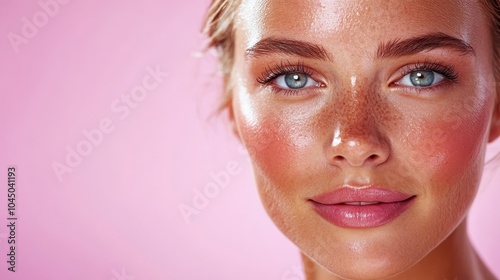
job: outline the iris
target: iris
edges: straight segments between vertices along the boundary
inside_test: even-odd
[[[433,71],[417,71],[410,74],[410,78],[412,85],[416,86],[423,87],[431,86],[433,83],[435,79],[435,75]]]
[[[308,81],[308,76],[307,74],[299,73],[291,73],[285,75],[284,79],[287,86],[292,89],[298,89],[302,88],[306,86]]]

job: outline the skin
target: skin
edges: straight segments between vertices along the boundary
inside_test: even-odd
[[[499,122],[492,59],[493,55],[487,21],[479,1],[386,0],[379,1],[276,0],[272,1],[242,0],[236,18],[234,65],[231,74],[232,102],[230,110],[235,132],[250,153],[262,203],[274,223],[301,250],[308,279],[495,279],[472,249],[466,233],[466,216],[478,188],[482,172],[486,144],[499,136]],[[402,215],[382,226],[360,229],[338,227],[325,220],[314,211],[309,201],[314,196],[339,188],[344,184],[358,187],[374,185],[415,196],[414,202]],[[461,39],[473,48],[474,53],[465,54],[452,48],[440,47],[408,55],[384,58],[376,57],[377,49],[383,43],[439,32]],[[326,59],[309,58],[289,53],[273,52],[251,57],[245,52],[261,40],[270,37],[304,41],[321,46],[330,56]],[[266,71],[281,63],[306,65],[314,86],[285,93],[275,81],[265,84],[259,83]],[[446,78],[437,85],[419,89],[403,83],[404,70],[425,61],[453,68],[458,78],[453,82]]]

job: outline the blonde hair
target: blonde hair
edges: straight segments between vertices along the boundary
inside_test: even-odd
[[[205,21],[205,25],[204,32],[208,38],[208,42],[207,47],[216,49],[218,53],[220,66],[224,79],[224,92],[221,104],[220,105],[219,110],[227,108],[231,101],[230,73],[234,62],[234,22],[240,0],[212,0]]]

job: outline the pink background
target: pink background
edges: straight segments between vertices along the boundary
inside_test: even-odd
[[[0,103],[0,279],[79,280],[220,279],[302,279],[298,250],[273,226],[261,207],[247,157],[232,135],[224,118],[211,115],[220,92],[220,82],[216,72],[215,60],[210,53],[199,59],[203,39],[198,32],[209,0],[195,1],[152,0],[144,1],[73,1],[57,5],[48,16],[38,1],[4,1],[0,6],[0,87],[3,99]],[[500,276],[500,225],[498,217],[500,210],[500,176],[495,176],[496,166],[487,166],[482,188],[471,212],[469,227],[475,245],[496,274]],[[7,272],[7,168],[10,164],[17,166],[17,273]],[[227,172],[227,185],[210,198],[203,209],[189,218],[189,224],[180,213],[179,204],[192,205],[195,192],[218,182],[210,174]],[[54,162],[66,164],[67,151],[79,148],[87,154],[59,179],[52,166]],[[23,34],[23,17],[39,25],[36,31],[24,30],[29,37],[15,48],[10,42],[8,33]],[[95,132],[106,119],[114,129],[89,147],[83,130]],[[149,73],[148,67],[169,74],[147,82],[157,86],[142,95],[138,91]],[[137,99],[129,105],[119,98],[136,94]],[[490,155],[500,149],[491,146]]]

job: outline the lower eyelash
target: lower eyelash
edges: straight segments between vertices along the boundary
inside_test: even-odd
[[[266,67],[265,71],[262,75],[257,78],[257,82],[264,85],[269,83],[273,80],[282,75],[293,73],[302,73],[310,76],[312,75],[312,71],[302,63],[300,62],[293,64],[288,61],[283,61],[280,63],[273,66],[275,67],[269,67],[271,66]]]
[[[273,89],[274,92],[284,96],[291,96],[298,95],[298,92],[293,90],[281,89],[277,90],[279,89]]]

